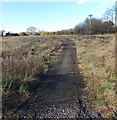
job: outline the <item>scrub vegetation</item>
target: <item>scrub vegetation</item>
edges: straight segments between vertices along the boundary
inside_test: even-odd
[[[43,36],[41,37],[6,37],[1,41],[2,43],[3,48],[2,53],[2,86],[3,106],[3,113],[8,111],[11,110],[19,105],[29,97],[34,92],[40,89],[41,84],[42,86],[43,81],[40,81],[39,77],[38,76],[42,74],[46,74],[47,71],[52,68],[53,63],[56,61],[56,56],[60,51],[63,47],[66,41],[67,40],[62,39],[62,37],[50,36],[52,37],[47,36]]]
[[[18,106],[42,88],[43,84],[43,79],[40,79],[39,75],[40,76],[47,73],[48,71],[52,69],[53,65],[57,60],[57,56],[65,49],[63,49],[69,39],[75,42],[75,46],[77,55],[78,63],[77,65],[83,78],[85,83],[84,94],[83,94],[87,101],[89,103],[100,113],[106,118],[115,117],[117,112],[116,109],[117,100],[116,99],[116,83],[115,76],[116,78],[115,63],[115,35],[72,35],[56,36],[50,35],[48,36],[29,36],[7,37],[3,38],[2,43],[3,48],[2,53],[2,82],[3,104],[3,113],[7,113]]]
[[[86,94],[86,96],[85,96],[90,104],[95,107],[98,111],[100,113],[105,117],[109,118],[110,117],[115,116],[117,111],[116,110],[117,105],[116,92],[117,89],[116,84],[116,79],[115,79],[117,72],[116,74],[115,67],[115,36],[113,35],[93,35],[91,36],[86,36],[74,37],[73,40],[75,40],[76,47],[77,51],[78,65],[80,69],[81,74],[83,75],[86,86],[85,90]]]

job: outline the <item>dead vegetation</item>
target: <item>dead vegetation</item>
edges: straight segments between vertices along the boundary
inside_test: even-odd
[[[116,76],[115,67],[115,36],[111,35],[98,35],[94,36],[86,36],[76,37],[72,38],[75,40],[77,50],[77,54],[78,58],[80,71],[84,78],[86,85],[85,91],[87,94],[87,99],[89,103],[95,107],[105,118],[114,117],[116,116],[116,106],[117,102],[116,97],[116,89],[115,87],[116,83],[115,74]]]
[[[39,89],[42,83],[38,77],[36,77],[37,75],[44,74],[50,69],[51,69],[52,65],[56,59],[55,58],[59,50],[63,47],[66,40],[62,39],[63,38],[55,37],[51,36],[51,37],[44,36],[42,37],[5,37],[2,42],[3,49],[1,59],[2,57],[2,81],[3,109],[3,113],[5,113],[15,108],[16,107],[28,98],[32,92],[34,92]]]
[[[115,117],[117,112],[116,109],[117,100],[116,99],[116,90],[115,86],[116,84],[115,57],[115,35],[95,35],[89,36],[85,35],[83,36],[52,36],[30,37],[16,37],[6,38],[2,41],[3,47],[2,53],[3,75],[3,85],[2,83],[3,89],[3,109],[4,113],[11,110],[16,107],[29,97],[32,93],[39,90],[41,85],[44,81],[41,81],[34,76],[46,73],[50,68],[51,70],[52,65],[56,59],[56,55],[57,55],[59,50],[63,48],[64,45],[68,39],[75,41],[75,45],[77,52],[78,62],[78,66],[83,77],[86,85],[85,92],[87,101],[100,113],[106,118]]]

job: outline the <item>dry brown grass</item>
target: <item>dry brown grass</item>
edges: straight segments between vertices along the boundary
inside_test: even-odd
[[[85,36],[73,38],[75,41],[77,50],[78,60],[80,64],[79,64],[81,71],[81,72],[84,77],[86,84],[85,92],[87,93],[87,98],[88,102],[92,105],[106,118],[110,117],[114,117],[116,112],[116,106],[117,102],[116,97],[116,91],[115,87],[116,83],[115,74],[115,39],[114,35],[97,35],[93,36]]]
[[[2,82],[3,102],[3,112],[9,111],[10,110],[21,104],[21,102],[27,99],[36,87],[34,83],[34,85],[31,89],[28,85],[34,81],[34,80],[38,80],[37,81],[36,85],[38,85],[38,89],[41,83],[39,79],[35,77],[36,75],[45,74],[51,67],[55,59],[54,57],[57,53],[60,48],[61,50],[63,46],[66,41],[62,38],[50,36],[43,36],[41,37],[7,37],[3,39],[2,44],[3,48],[2,53]]]

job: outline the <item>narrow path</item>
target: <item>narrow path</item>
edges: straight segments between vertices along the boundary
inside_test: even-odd
[[[85,86],[83,82],[83,78],[80,74],[76,65],[77,65],[76,52],[74,44],[74,42],[69,40],[67,45],[65,47],[59,58],[58,62],[54,65],[54,70],[49,72],[48,75],[44,76],[42,76],[43,81],[45,86],[43,88],[35,97],[25,103],[24,104],[25,107],[21,107],[21,110],[20,108],[13,114],[15,114],[20,117],[24,117],[29,118],[33,116],[33,117],[46,118],[90,118],[101,118],[101,116],[97,113],[90,107],[89,106],[83,98],[82,96],[83,94],[83,89]]]

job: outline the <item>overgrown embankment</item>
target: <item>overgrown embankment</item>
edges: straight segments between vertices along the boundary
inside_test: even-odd
[[[42,74],[45,74],[48,70],[52,68],[52,66],[56,59],[56,56],[63,47],[66,41],[66,40],[61,37],[49,36],[43,36],[41,37],[5,37],[2,42],[3,49],[1,59],[2,57],[2,89],[3,101],[2,99],[3,105],[3,113],[5,113],[15,108],[28,98],[34,92],[40,89],[41,85],[42,85],[43,81],[40,80],[38,76]]]
[[[92,105],[105,117],[111,117],[116,115],[116,106],[117,102],[116,95],[115,83],[116,85],[115,74],[115,37],[112,35],[96,35],[94,36],[84,36],[72,37],[73,40],[75,40],[75,43],[77,51],[78,60],[79,64],[78,65],[80,69],[81,74],[85,77],[84,78],[86,85],[85,91],[87,94],[87,98],[88,102]]]

